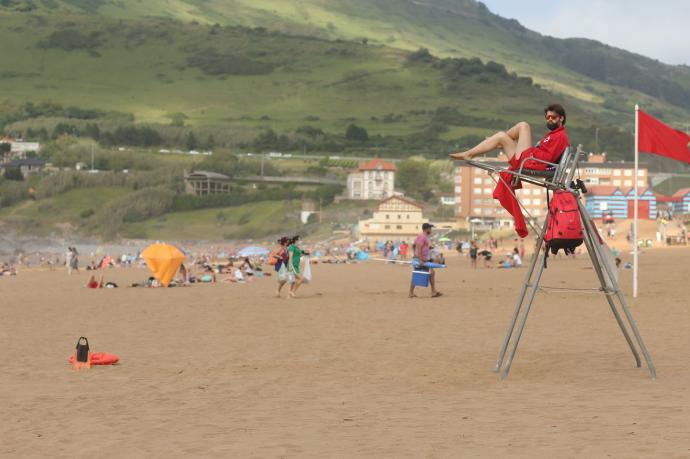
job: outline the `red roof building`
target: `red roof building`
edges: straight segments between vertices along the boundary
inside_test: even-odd
[[[357,171],[350,173],[347,180],[347,199],[378,200],[391,197],[394,193],[395,175],[398,168],[393,164],[377,158],[369,161],[360,163]]]

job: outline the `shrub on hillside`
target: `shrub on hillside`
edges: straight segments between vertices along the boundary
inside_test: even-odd
[[[173,191],[158,187],[156,188],[145,188],[117,199],[109,203],[97,212],[92,219],[93,225],[92,230],[101,234],[107,239],[115,238],[119,233],[124,223],[141,221],[161,215],[170,210],[174,197]]]
[[[25,182],[8,181],[0,178],[0,208],[9,206],[26,199],[29,197],[29,185]]]
[[[212,49],[207,49],[187,58],[187,63],[200,69],[205,73],[209,75],[259,75],[272,73],[273,65],[258,61],[242,56],[227,54],[222,54]]]
[[[94,215],[95,211],[92,209],[86,209],[80,212],[80,218],[85,219],[93,215]]]
[[[18,167],[6,167],[3,175],[6,180],[17,181],[23,181],[24,177],[21,171]]]
[[[397,181],[404,190],[406,194],[419,199],[427,195],[430,190],[430,181],[429,166],[428,162],[411,160],[405,160],[398,163],[398,170]]]
[[[67,29],[65,30],[59,30],[54,32],[39,42],[37,46],[45,49],[56,48],[68,51],[83,49],[90,49],[98,47],[102,44],[98,32],[85,33],[75,29]]]
[[[306,192],[298,190],[291,186],[286,186],[269,188],[255,192],[247,192],[241,189],[236,189],[227,194],[219,194],[202,196],[190,195],[181,195],[175,196],[171,208],[172,211],[186,211],[211,208],[218,208],[236,206],[249,203],[267,201],[283,201],[301,199],[309,199],[320,200],[322,205],[327,205],[333,202],[335,197],[342,192],[343,187],[339,185],[326,185],[311,191]]]
[[[163,140],[158,131],[148,126],[119,126],[114,131],[102,133],[101,139],[104,144],[111,145],[147,146],[155,146],[163,144]]]
[[[435,58],[429,51],[427,48],[420,48],[416,51],[411,53],[407,56],[407,63],[415,63],[420,62],[427,63],[432,62]]]
[[[350,124],[347,129],[345,135],[346,139],[348,140],[360,142],[366,142],[369,138],[368,133],[365,128],[360,127],[353,124]]]

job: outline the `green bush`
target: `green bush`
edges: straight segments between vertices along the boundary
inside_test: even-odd
[[[159,188],[145,188],[111,202],[98,211],[93,218],[93,230],[107,239],[111,239],[118,236],[123,224],[141,221],[161,215],[170,210],[175,195],[169,189]]]
[[[102,45],[98,32],[86,33],[73,29],[67,29],[54,32],[38,43],[38,47],[46,49],[56,48],[68,51],[83,49],[91,49]]]
[[[94,215],[95,211],[92,209],[86,209],[81,212],[80,213],[80,218],[85,219],[93,215]]]
[[[209,75],[257,75],[268,74],[272,72],[273,66],[269,64],[247,58],[243,56],[228,54],[222,54],[212,49],[207,49],[187,58],[187,63],[200,69],[205,73]]]
[[[25,182],[9,181],[0,178],[0,207],[7,207],[26,199],[29,197],[29,184]]]
[[[6,180],[17,181],[23,181],[24,177],[19,167],[15,167],[9,168],[9,167],[4,169],[4,177]]]

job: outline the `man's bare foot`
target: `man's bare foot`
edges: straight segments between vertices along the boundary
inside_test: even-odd
[[[451,158],[456,159],[465,160],[472,159],[472,156],[469,151],[463,151],[459,153],[452,153],[450,156]]]
[[[443,295],[441,292],[435,291],[437,292],[435,292],[430,296],[433,298],[439,297]]]
[[[417,298],[417,294],[416,296],[413,292],[412,294],[409,294],[409,298]]]

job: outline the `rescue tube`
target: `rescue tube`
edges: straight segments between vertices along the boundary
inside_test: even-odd
[[[116,355],[99,352],[95,353],[90,353],[90,365],[111,365],[116,363],[119,361],[119,357]],[[75,355],[72,355],[69,360],[69,363],[73,363],[75,359]]]

